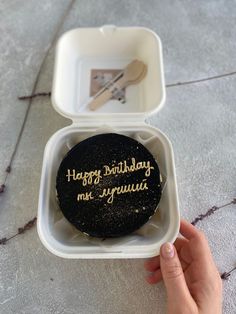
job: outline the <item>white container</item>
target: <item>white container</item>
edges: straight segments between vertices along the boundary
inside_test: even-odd
[[[159,111],[165,100],[165,91],[161,43],[159,37],[151,30],[141,27],[126,27],[104,26],[100,28],[82,28],[69,31],[60,38],[57,45],[52,96],[52,102],[55,109],[62,115],[72,120],[72,124],[56,132],[47,143],[44,154],[39,197],[37,226],[40,239],[47,249],[56,255],[66,258],[140,258],[155,256],[159,253],[161,244],[167,241],[174,242],[179,230],[179,213],[174,161],[171,143],[161,131],[145,123],[145,117],[149,114]],[[57,171],[62,160],[68,150],[81,141],[93,135],[112,132],[126,135],[139,141],[151,152],[157,161],[165,183],[158,211],[144,226],[134,233],[123,237],[105,240],[89,237],[83,234],[74,227],[64,218],[57,204],[55,187]],[[89,111],[84,104],[89,98],[90,69],[122,69],[135,58],[145,62],[148,68],[147,76],[140,84],[128,87],[126,91],[126,103],[122,104],[116,100],[111,100],[96,111]]]

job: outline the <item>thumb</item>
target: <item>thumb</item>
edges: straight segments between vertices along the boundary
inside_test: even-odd
[[[176,250],[173,244],[169,243],[166,243],[161,246],[160,265],[163,279],[167,292],[168,300],[173,304],[178,304],[182,301],[186,300],[190,300],[192,298],[188,289],[183,272],[179,258]]]

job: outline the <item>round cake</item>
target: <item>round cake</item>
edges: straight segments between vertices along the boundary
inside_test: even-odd
[[[129,234],[138,229],[147,222],[157,209],[161,194],[160,172],[157,163],[151,153],[139,142],[129,137],[113,133],[95,135],[80,142],[71,149],[64,158],[61,163],[57,174],[56,183],[57,196],[62,212],[69,222],[82,232],[90,236],[106,238],[123,236]]]

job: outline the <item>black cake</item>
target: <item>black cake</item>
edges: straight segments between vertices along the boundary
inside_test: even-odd
[[[138,229],[149,220],[156,210],[161,196],[161,187],[159,167],[151,153],[139,142],[129,137],[113,133],[107,133],[94,136],[86,139],[74,146],[67,154],[62,161],[57,174],[56,185],[57,195],[60,207],[66,219],[82,232],[91,236],[104,238],[115,237],[126,235]]]

